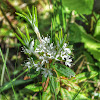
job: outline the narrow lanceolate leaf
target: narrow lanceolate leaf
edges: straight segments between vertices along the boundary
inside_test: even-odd
[[[34,6],[32,6],[32,17],[34,20]]]
[[[56,64],[55,66],[54,64],[54,69],[55,67],[56,71],[65,76],[70,78],[71,76],[75,76],[75,72],[73,70],[66,66],[61,64]]]
[[[24,45],[25,45],[24,41],[15,33],[16,36],[19,41]]]
[[[30,41],[30,37],[26,24],[25,26],[26,34],[28,41]]]
[[[63,41],[61,45],[61,47],[62,47],[66,40],[67,36],[67,34],[65,34]]]
[[[17,15],[25,19],[27,19],[26,16],[25,16],[22,14],[16,12]]]
[[[38,24],[37,15],[37,10],[35,6],[35,12],[36,24],[35,24],[38,28]]]
[[[72,100],[72,98],[69,92],[68,91],[68,90],[61,88],[60,91],[61,92],[62,100]]]
[[[57,95],[59,93],[60,87],[60,83],[58,79],[56,77],[50,76],[50,89],[53,94]]]
[[[77,83],[79,83],[91,78],[92,78],[98,75],[98,72],[94,71],[90,71],[92,72],[84,72],[76,75],[75,78],[72,78],[71,81]]]
[[[27,11],[30,19],[32,19],[32,16],[30,11],[28,7],[27,6]]]
[[[22,39],[26,41],[27,39],[25,35],[21,32],[19,28],[17,28],[20,35],[21,35]]]
[[[35,50],[37,46],[38,40],[35,40],[34,45],[34,50]]]
[[[42,96],[42,100],[50,100],[50,99],[52,95],[50,91],[50,87],[49,86],[45,92],[43,92]]]
[[[57,45],[57,41],[59,40],[58,34],[55,34],[55,41]]]

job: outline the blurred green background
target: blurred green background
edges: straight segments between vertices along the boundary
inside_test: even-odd
[[[29,30],[30,36],[36,38],[36,35],[27,22],[22,18],[16,15],[16,11],[17,12],[21,13],[22,11],[27,12],[26,8],[29,7],[30,11],[32,10],[32,6],[34,6],[37,8],[38,18],[38,27],[42,37],[43,34],[44,36],[52,34],[58,34],[61,30],[62,29],[64,34],[67,34],[67,41],[69,41],[69,45],[73,45],[73,56],[74,54],[73,63],[71,68],[72,68],[76,74],[79,80],[78,82],[73,80],[74,83],[81,88],[81,92],[83,95],[81,95],[74,100],[100,100],[100,4],[99,0],[68,0],[0,0],[0,47],[4,56],[5,60],[7,56],[7,58],[6,63],[11,80],[13,79],[22,73],[25,69],[23,65],[25,60],[27,60],[27,56],[23,53],[21,49],[22,45],[17,39],[14,33],[18,34],[17,27],[19,27],[22,32],[25,33],[24,26],[25,25],[27,25]],[[18,99],[21,100],[36,100],[32,99],[34,95],[35,98],[37,92],[24,91],[24,88],[26,85],[31,83],[31,81],[27,82],[22,81],[26,78],[27,78],[27,72],[26,72],[17,79],[19,79],[14,86],[16,90]],[[7,73],[6,70],[4,72],[4,66],[5,66],[2,58],[2,54],[0,54],[0,84],[1,88],[10,81]],[[7,86],[9,87],[3,91],[5,92],[0,93],[0,100],[14,100],[14,95],[12,91],[11,86]],[[69,91],[70,91],[70,85],[69,87],[67,83],[66,87],[65,85],[63,87]],[[87,78],[85,74],[93,71],[95,72],[91,73],[89,77]],[[82,98],[86,98],[83,96],[84,95],[87,97],[86,99],[79,99]],[[8,57],[7,53],[8,48],[9,48]],[[78,90],[74,93],[77,95]],[[66,82],[63,82],[64,85]],[[60,99],[63,100],[65,99]]]

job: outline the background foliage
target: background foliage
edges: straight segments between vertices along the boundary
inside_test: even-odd
[[[98,0],[0,0],[0,86],[1,84],[0,91],[0,100],[18,100],[54,100],[99,100],[100,98],[100,62],[100,1]],[[47,79],[45,79],[45,78],[41,80],[41,76],[37,77],[39,74],[32,70],[29,72],[27,68],[24,65],[24,61],[28,59],[26,58],[29,57],[21,52],[21,50],[22,44],[17,39],[15,33],[19,36],[19,32],[17,28],[18,26],[22,33],[25,33],[24,25],[27,25],[30,36],[36,38],[36,35],[29,24],[29,23],[26,22],[24,18],[20,18],[20,16],[17,16],[15,12],[20,13],[24,12],[27,13],[27,5],[29,8],[31,12],[34,5],[37,9],[37,13],[38,27],[40,31],[41,35],[47,36],[46,35],[48,34],[53,36],[51,37],[56,37],[57,39],[57,33],[58,35],[62,28],[62,30],[64,35],[67,34],[67,42],[68,40],[70,46],[73,46],[73,53],[74,57],[73,59],[73,63],[70,70],[67,66],[66,70],[68,71],[64,71],[65,66],[60,64],[54,66],[55,68],[59,73],[58,77],[53,77],[55,76],[50,77],[51,82],[48,86],[46,90],[44,91],[43,92],[44,88],[42,85],[43,82],[46,82],[46,86],[48,83]],[[70,77],[70,73],[74,74],[75,71],[75,77]],[[61,66],[61,69],[59,70],[58,66]],[[59,71],[62,70],[61,72]]]

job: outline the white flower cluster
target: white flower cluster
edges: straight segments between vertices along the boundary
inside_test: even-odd
[[[26,53],[30,54],[39,55],[39,62],[37,63],[34,62],[32,58],[29,58],[28,62],[25,64],[29,68],[34,66],[35,69],[36,67],[36,71],[37,71],[41,70],[43,75],[45,75],[45,78],[46,76],[47,78],[48,74],[52,75],[51,69],[44,66],[46,65],[44,64],[48,65],[52,60],[61,61],[65,62],[65,65],[70,67],[71,65],[72,60],[70,56],[71,52],[71,51],[68,47],[67,43],[64,43],[61,49],[60,47],[58,48],[60,48],[58,52],[57,49],[57,47],[53,45],[55,44],[54,43],[50,43],[50,37],[43,37],[42,36],[41,41],[39,45],[38,44],[35,50],[34,49],[34,38],[33,40],[28,47],[30,48],[23,47],[22,50]]]
[[[60,61],[61,60],[61,61],[65,61],[65,65],[67,66],[67,64],[70,68],[71,66],[71,61],[72,63],[71,55],[70,57],[71,52],[70,48],[66,47],[68,46],[67,43],[64,43],[64,44],[57,54],[55,58],[55,60]],[[60,59],[60,60],[59,60],[59,59]]]

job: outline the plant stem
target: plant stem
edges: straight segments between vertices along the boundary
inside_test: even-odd
[[[0,9],[3,15],[7,21],[14,32],[17,33],[16,29],[15,29],[10,21],[7,17],[1,6],[0,5]]]

